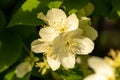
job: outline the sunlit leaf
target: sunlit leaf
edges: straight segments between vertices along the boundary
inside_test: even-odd
[[[59,8],[62,3],[62,1],[56,1],[58,0],[54,1],[51,1],[48,5],[49,8]]]
[[[10,67],[13,63],[15,63],[19,56],[20,56],[21,52],[22,45],[21,42],[20,38],[14,33],[10,32],[3,32],[5,33],[0,33],[0,72],[4,71],[5,70]]]
[[[41,3],[37,0],[27,0],[22,6],[23,11],[30,11],[31,13],[32,10],[37,8],[37,6]],[[32,4],[31,5],[31,3],[32,3]]]
[[[19,10],[15,13],[7,27],[11,27],[17,25],[26,25],[33,26],[37,26],[42,24],[42,21],[41,20],[37,18],[37,14],[42,11],[43,12],[48,9],[46,6],[42,5],[40,1],[36,0],[28,0],[25,2],[24,3]]]

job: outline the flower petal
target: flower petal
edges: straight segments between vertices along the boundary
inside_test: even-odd
[[[80,37],[82,38],[76,39],[73,41],[79,44],[78,45],[80,52],[76,54],[86,54],[91,53],[94,48],[94,43],[92,42],[93,41],[88,38],[83,36]]]
[[[47,46],[50,44],[43,42],[41,42],[40,39],[36,39],[38,40],[34,40],[31,44],[31,50],[36,53],[41,53],[45,52],[46,45]]]
[[[24,63],[19,64],[16,69],[15,72],[17,77],[19,78],[23,78],[26,74],[32,70],[32,68],[30,64],[31,63],[26,62],[22,62]]]
[[[56,59],[52,59],[52,58],[47,56],[47,61],[49,65],[52,69],[53,71],[57,70],[60,66],[60,62],[58,58]]]
[[[54,9],[52,9],[48,11],[46,16],[48,20],[50,26],[52,26],[54,22],[61,22],[61,20],[63,20],[67,18],[66,14],[60,9],[52,8]]]
[[[114,75],[114,71],[112,67],[111,68],[111,64],[110,66],[106,61],[105,63],[104,59],[97,57],[93,56],[95,57],[91,57],[88,61],[89,66],[98,74],[101,74],[106,76],[107,78],[107,76],[110,77]]]
[[[68,31],[71,31],[77,29],[79,24],[79,21],[76,15],[74,14],[70,15],[68,18],[68,22],[69,26]]]
[[[59,55],[59,56],[62,64],[64,68],[67,68],[65,69],[69,68],[73,68],[75,64],[75,55],[69,54],[67,55],[69,56],[67,56],[62,53]],[[66,52],[65,54],[67,54]]]
[[[44,27],[46,28],[42,28],[39,32],[39,36],[40,35],[43,41],[48,42],[53,40],[57,35],[54,30],[54,28],[50,27]]]
[[[81,38],[81,36],[83,32],[83,30],[79,28],[79,29],[74,30],[69,32],[66,32],[65,35],[66,40],[67,40],[70,39],[68,40],[75,38]]]
[[[91,75],[90,75],[84,78],[84,80],[107,80],[104,76],[97,74],[93,74]]]

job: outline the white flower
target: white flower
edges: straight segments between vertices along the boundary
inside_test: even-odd
[[[32,70],[32,67],[29,62],[24,62],[20,64],[16,67],[16,68],[15,72],[17,77],[19,78],[23,78],[26,74]]]
[[[36,40],[31,43],[31,50],[36,53],[42,53],[44,52],[46,54],[48,63],[53,70],[54,70],[58,69],[60,65],[60,61],[59,60],[57,56],[56,58],[56,54],[53,54],[52,45],[53,47],[53,41],[55,38],[56,37],[61,33],[64,32],[66,32],[74,30],[78,28],[79,21],[76,15],[74,14],[71,15],[67,18],[66,14],[60,9],[56,9],[54,8],[48,11],[46,16],[43,15],[43,13],[39,13],[38,15],[38,19],[39,18],[43,20],[48,24],[46,28],[46,26],[39,31],[39,35],[42,37]]]
[[[80,29],[76,29],[78,30],[74,30],[69,32],[62,33],[53,40],[53,53],[56,54],[59,60],[64,67],[65,68],[73,68],[75,63],[75,54],[86,54],[90,53],[93,49],[94,48],[94,44],[90,39],[86,37],[81,35],[82,34],[82,30]],[[50,65],[52,65],[51,63]]]
[[[95,71],[95,73],[86,77],[84,80],[115,80],[115,78],[114,75],[115,77],[114,73],[114,69],[111,67],[113,66],[111,66],[107,63],[104,61],[104,59],[97,57],[91,57],[88,61],[89,66]]]
[[[58,34],[62,32],[65,32],[74,30],[78,28],[79,22],[79,21],[76,15],[74,14],[73,14],[68,17],[66,15],[61,9],[53,8],[54,9],[50,9],[47,13],[45,17],[45,15],[42,14],[44,13],[40,13],[38,14],[38,18],[39,18],[46,22],[48,25],[49,26],[53,28],[54,28],[54,29],[57,35]]]
[[[36,40],[32,42],[31,46],[31,50],[36,53],[47,52],[48,50],[47,51],[48,46],[51,46],[52,44],[52,42],[56,36],[58,36],[60,33],[74,30],[78,28],[79,21],[75,14],[70,15],[67,19],[67,17],[65,13],[60,9],[52,8],[54,9],[52,9],[48,11],[46,16],[45,16],[41,13],[38,14],[38,18],[42,19],[43,20],[47,23],[48,23],[48,26],[43,28],[39,31],[39,36],[40,34],[41,38]]]

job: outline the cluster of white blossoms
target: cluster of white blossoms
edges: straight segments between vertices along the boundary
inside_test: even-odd
[[[60,9],[59,9],[54,8],[47,11],[46,17],[43,13],[39,13],[38,16],[38,18],[43,20],[47,25],[45,25],[41,30],[40,28],[39,34],[41,38],[40,38],[36,40],[31,43],[31,50],[36,53],[42,53],[46,54],[47,60],[48,63],[50,67],[54,70],[58,69],[60,66],[61,63],[63,67],[67,69],[68,68],[73,68],[75,63],[75,54],[86,54],[91,53],[94,48],[94,44],[92,40],[87,37],[83,35],[82,35],[84,31],[82,29],[78,28],[79,24],[79,20],[75,14],[71,14],[71,15],[67,17],[65,13]]]
[[[88,65],[93,69],[95,73],[88,76],[83,79],[86,80],[116,80],[115,77],[114,68],[103,59],[98,57],[93,57],[95,56],[91,57],[92,58],[88,59]]]

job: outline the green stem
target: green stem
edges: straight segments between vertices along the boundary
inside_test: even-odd
[[[30,57],[32,57],[33,59],[34,55],[29,49],[28,49],[24,43],[23,42],[23,46],[25,50],[29,53]]]

